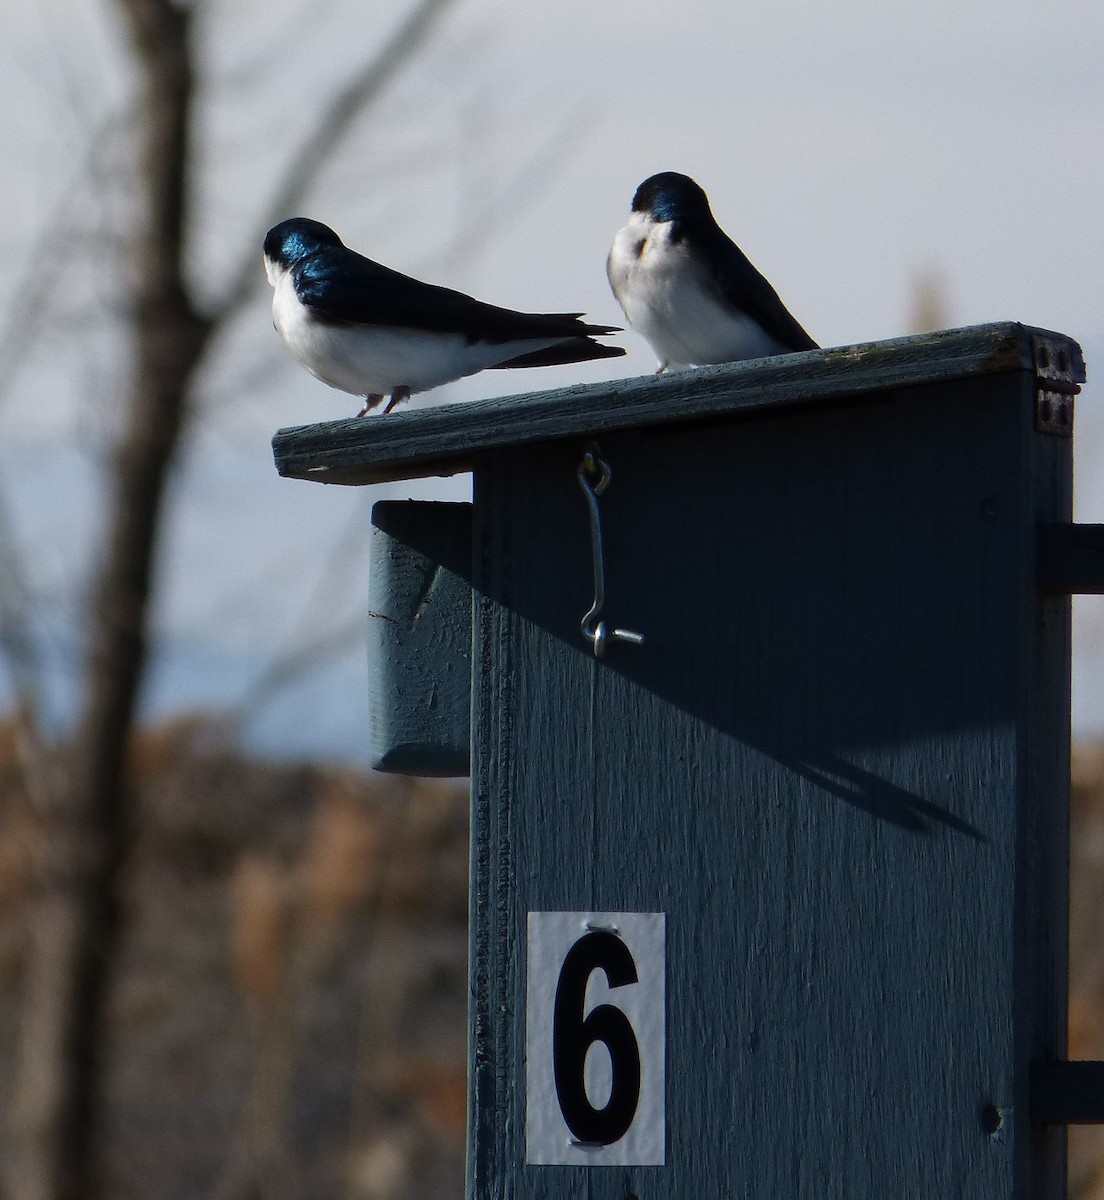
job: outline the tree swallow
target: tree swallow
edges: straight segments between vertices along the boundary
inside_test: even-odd
[[[706,194],[696,182],[681,173],[665,172],[646,179],[635,192],[629,222],[616,234],[607,262],[607,276],[630,325],[645,337],[659,358],[658,374],[675,367],[728,362],[818,348],[815,342],[784,306],[774,289],[715,222]]]
[[[290,218],[273,227],[264,238],[264,259],[267,278],[274,289],[273,322],[294,357],[314,376],[332,387],[366,398],[360,415],[366,414],[389,397],[384,413],[414,394],[486,369],[555,365],[623,355],[625,349],[591,341],[591,336],[620,332],[620,328],[585,324],[577,313],[529,314],[492,306],[456,291],[418,281],[379,264],[345,247],[336,233],[325,225],[306,218]]]

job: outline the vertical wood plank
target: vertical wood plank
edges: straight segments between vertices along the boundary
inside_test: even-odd
[[[583,446],[572,442],[490,459],[476,477],[475,762],[473,829],[472,1198],[558,1196],[583,1190],[594,1200],[700,1196],[1057,1198],[1061,1145],[1028,1126],[1027,1077],[1031,1055],[1060,1053],[1065,982],[1055,899],[1063,884],[1060,750],[1065,700],[1068,608],[1035,595],[1034,524],[1067,517],[1069,443],[1035,434],[1031,377],[1013,373],[978,382],[907,389],[877,405],[719,421],[712,427],[612,435],[601,444],[615,475],[603,502],[609,619],[647,635],[644,648],[619,647],[598,664],[577,630],[591,597],[588,522],[574,474]],[[668,931],[668,1163],[664,1168],[567,1168],[524,1165],[524,924],[529,910],[665,911]]]
[[[1072,627],[1070,595],[1036,592],[1032,623],[1026,635],[1030,658],[1027,703],[1026,784],[1021,822],[1020,865],[1024,875],[1020,991],[1025,1003],[1022,1035],[1027,1044],[1021,1055],[1033,1062],[1064,1060],[1068,1052],[1068,1015],[1069,839]],[[1031,438],[1031,476],[1028,485],[1037,524],[1073,521],[1072,443],[1069,438],[1038,435]],[[1029,1175],[1023,1192],[1034,1200],[1052,1200],[1066,1195],[1066,1126],[1034,1126],[1030,1135]],[[1019,1101],[1030,1106],[1030,1079]]]
[[[473,740],[470,884],[471,894],[470,938],[468,1196],[504,1196],[519,1140],[511,1091],[518,1057],[514,1023],[506,1018],[519,993],[519,929],[511,901],[511,819],[514,791],[513,766],[516,747],[511,610],[503,600],[513,568],[510,525],[499,517],[510,508],[510,477],[495,466],[500,456],[489,456],[475,480],[474,530],[472,722]]]

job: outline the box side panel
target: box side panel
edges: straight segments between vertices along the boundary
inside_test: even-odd
[[[602,439],[614,475],[602,500],[608,619],[647,635],[644,647],[616,647],[597,663],[577,627],[592,598],[590,528],[575,474],[583,444],[491,459],[476,481],[476,539],[483,557],[476,584],[473,878],[473,1196],[659,1197],[1012,1197],[1024,1179],[1026,1125],[1016,1119],[1024,1043],[1017,1036],[1017,969],[1023,970],[1020,820],[1032,660],[1026,632],[1035,616],[1030,392],[1015,375],[974,384],[909,390],[881,404]],[[573,1167],[525,1164],[526,919],[537,911],[666,913],[666,1163],[662,1166]]]

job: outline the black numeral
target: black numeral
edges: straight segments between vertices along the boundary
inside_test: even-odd
[[[591,931],[574,944],[566,956],[557,983],[553,1019],[553,1057],[555,1085],[559,1104],[569,1130],[579,1141],[609,1146],[624,1136],[634,1119],[640,1097],[641,1069],[639,1049],[632,1026],[624,1012],[611,1004],[599,1005],[583,1017],[587,985],[594,970],[603,970],[611,989],[638,982],[637,967],[626,944],[610,931]],[[612,1065],[612,1085],[606,1105],[599,1110],[592,1105],[585,1088],[585,1062],[589,1048],[598,1041],[606,1045]]]

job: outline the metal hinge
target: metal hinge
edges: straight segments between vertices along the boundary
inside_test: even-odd
[[[1080,390],[1074,379],[1075,364],[1072,360],[1068,341],[1035,334],[1032,338],[1036,386],[1035,427],[1037,431],[1065,437],[1072,437],[1074,409],[1074,398]]]

